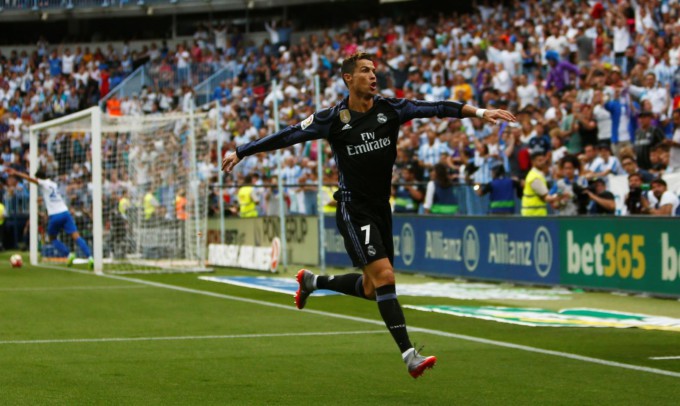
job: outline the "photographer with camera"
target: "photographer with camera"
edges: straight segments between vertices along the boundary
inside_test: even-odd
[[[629,192],[625,199],[625,205],[627,209],[627,214],[632,215],[643,214],[643,194],[647,194],[647,190],[643,190],[643,180],[641,175],[637,173],[631,173],[628,177]]]
[[[587,211],[588,214],[594,214],[598,215],[603,214],[614,214],[616,208],[614,195],[610,192],[606,190],[606,185],[604,180],[600,178],[596,178],[591,181],[586,189],[584,189],[582,193],[588,196],[589,200]]]

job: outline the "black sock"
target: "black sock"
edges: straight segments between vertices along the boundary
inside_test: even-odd
[[[363,284],[363,275],[358,273],[350,273],[352,274],[347,274],[335,276],[318,276],[316,283],[318,289],[327,289],[353,296],[365,299]]]
[[[376,299],[380,313],[387,327],[402,353],[413,347],[412,346],[406,329],[405,318],[403,312],[397,298],[395,285],[386,285],[376,289]]]

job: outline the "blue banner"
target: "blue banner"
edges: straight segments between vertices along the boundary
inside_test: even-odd
[[[393,234],[395,253],[394,267],[399,271],[420,272],[436,275],[549,284],[559,283],[559,230],[557,221],[545,219],[509,218],[497,219],[394,215]],[[351,262],[344,249],[343,243],[332,218],[326,217],[326,257],[328,265],[339,266],[351,266]]]

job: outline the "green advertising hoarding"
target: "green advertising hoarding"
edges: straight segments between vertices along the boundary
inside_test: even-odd
[[[560,230],[561,284],[579,286],[589,288],[617,289],[679,296],[680,292],[680,222],[671,218],[596,218],[560,219]]]

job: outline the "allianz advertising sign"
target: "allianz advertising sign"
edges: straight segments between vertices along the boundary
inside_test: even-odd
[[[469,219],[443,218],[420,216],[394,216],[393,231],[393,240],[395,252],[394,266],[397,270],[473,278],[522,281],[535,283],[552,284],[559,282],[559,246],[557,221],[535,220],[523,219],[499,221],[495,219]]]

